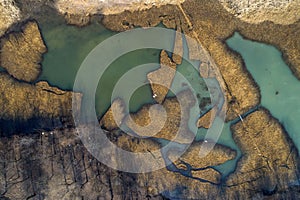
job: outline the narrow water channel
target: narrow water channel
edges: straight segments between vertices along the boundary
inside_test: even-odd
[[[65,25],[63,21],[58,20],[40,24],[42,33],[49,51],[46,53],[42,64],[43,70],[39,80],[46,80],[52,85],[67,90],[72,90],[76,74],[81,64],[90,51],[103,41],[116,33],[106,29],[100,24],[94,23],[84,28],[79,28],[72,26]],[[143,72],[140,77],[133,77],[133,79],[143,79],[147,82],[146,75],[149,72],[159,68],[159,58],[160,50],[156,49],[142,49],[123,55],[114,61],[105,72],[99,82],[96,97],[96,109],[100,118],[110,106],[112,91],[116,82],[120,79],[122,75],[131,69],[139,65],[149,63],[157,63],[157,64]],[[187,61],[183,59],[183,63],[177,67],[177,71],[186,77],[196,92],[199,102],[210,97],[204,80],[199,76],[199,72]],[[154,103],[149,85],[146,85],[136,90],[130,101],[130,111],[135,112],[143,105],[147,103]],[[220,139],[221,143],[231,147],[237,149],[232,139],[228,124],[226,124]],[[235,161],[231,161],[217,168],[225,174],[231,172],[235,165]],[[176,79],[180,80],[179,76],[176,74],[171,88],[178,93],[183,84]],[[199,129],[198,134],[198,140],[206,135],[206,129]],[[166,41],[166,45],[173,46],[175,34]],[[186,43],[184,39],[184,54],[188,52]],[[169,92],[168,97],[174,96],[173,92]],[[201,111],[203,112],[210,107],[206,106]]]

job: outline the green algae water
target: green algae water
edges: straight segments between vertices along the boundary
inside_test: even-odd
[[[273,116],[278,119],[287,131],[292,140],[293,140],[299,151],[300,147],[300,128],[299,124],[300,118],[300,81],[294,76],[282,57],[282,53],[273,46],[251,41],[244,39],[239,33],[235,33],[233,37],[227,40],[227,44],[234,50],[241,54],[245,62],[247,68],[260,88],[261,96],[261,105],[269,110]]]
[[[84,28],[80,28],[66,25],[62,22],[59,21],[40,25],[42,33],[49,51],[45,54],[43,62],[43,70],[39,80],[46,80],[52,85],[65,90],[72,90],[76,74],[81,64],[90,51],[103,41],[116,33],[106,29],[100,24],[94,23]],[[151,49],[146,49],[134,51],[122,56],[113,62],[100,80],[96,95],[96,109],[99,116],[102,116],[110,106],[112,89],[119,78],[128,70],[138,65],[145,63],[158,63],[159,59],[159,50]],[[137,90],[133,95],[130,102],[130,106],[131,110],[136,111],[143,103],[154,103],[149,85],[145,85]],[[154,65],[145,72],[145,74],[158,68],[160,65]]]
[[[300,131],[300,127],[296,124],[300,115],[300,108],[298,95],[300,90],[300,86],[299,82],[293,75],[282,59],[281,54],[277,49],[271,46],[246,40],[236,33],[233,37],[227,40],[227,44],[242,55],[248,69],[260,87],[262,96],[262,106],[266,107],[283,124],[298,147],[300,147],[300,137],[296,134]],[[49,23],[41,24],[42,33],[48,48],[48,52],[44,57],[43,64],[43,71],[39,80],[46,80],[52,85],[67,90],[72,90],[77,71],[88,53],[102,41],[117,33],[105,29],[101,24],[94,23],[84,28],[80,28],[65,25],[64,22]],[[113,62],[100,80],[96,95],[96,110],[101,117],[110,106],[110,100],[113,87],[123,74],[138,65],[149,63],[159,63],[159,56],[160,50],[150,49],[144,49],[131,52],[120,57]],[[197,71],[188,62],[184,60],[182,64],[177,67],[177,71],[185,76],[197,92],[197,96],[200,101],[209,96],[205,83]],[[234,170],[237,161],[241,154],[239,149],[232,139],[232,135],[230,129],[231,122],[225,124],[218,142],[219,143],[230,147],[238,152],[237,158],[224,164],[214,167],[218,170],[225,176]],[[144,85],[135,91],[130,100],[130,111],[135,112],[142,106],[147,103],[154,103],[149,85]],[[159,65],[154,65],[140,74],[142,79],[147,82],[146,74],[159,68]],[[197,140],[204,139],[207,132],[205,128],[198,129]],[[174,81],[171,87],[176,89],[181,88],[177,81]],[[174,36],[170,36],[170,41],[165,42],[173,46]],[[168,97],[174,96],[174,93],[169,92]],[[185,53],[188,52],[184,43]],[[174,80],[179,79],[176,74]],[[201,108],[204,113],[206,109]]]
[[[183,59],[181,64],[177,66],[176,73],[174,78],[170,89],[168,95],[167,93],[167,97],[171,97],[174,96],[174,93],[178,93],[181,91],[191,88],[195,94],[198,101],[200,110],[200,114],[202,114],[206,112],[210,107],[210,94],[207,85],[205,81],[200,75],[198,69],[195,69],[195,66],[199,66],[200,62],[191,60],[187,61],[188,60]],[[187,43],[185,39],[183,39],[183,57],[188,57],[188,48]],[[180,77],[180,74],[183,75],[186,80],[182,80]]]
[[[49,51],[44,55],[44,59],[42,64],[43,70],[39,80],[46,80],[52,85],[65,90],[72,90],[76,74],[81,64],[91,50],[95,48],[100,43],[111,36],[118,33],[107,30],[100,24],[95,23],[83,28],[65,25],[63,21],[57,21],[44,23],[40,24],[43,36]],[[132,79],[147,82],[146,74],[159,68],[159,58],[160,50],[156,49],[144,49],[131,52],[121,56],[114,61],[105,72],[99,82],[95,99],[97,112],[100,118],[106,111],[110,107],[112,91],[118,80],[128,71],[139,65],[150,63],[158,63],[151,66],[146,70],[142,71],[137,77],[132,77]],[[182,64],[177,66],[177,71],[171,88],[174,89],[174,93],[170,91],[167,97],[172,97],[176,93],[185,88],[184,83],[176,80],[180,80],[178,73],[182,74],[192,86],[196,93],[199,103],[205,99],[209,99],[210,95],[204,80],[200,76],[198,71],[187,61],[183,60]],[[154,103],[150,86],[146,84],[135,91],[130,99],[130,111],[135,112],[146,103]],[[224,128],[219,142],[224,145],[228,146],[238,151],[238,149],[232,139],[229,122]],[[225,175],[234,170],[236,159],[216,167],[221,172]],[[207,130],[203,129],[198,129],[198,139],[203,139]],[[166,40],[166,45],[173,46],[175,35]],[[202,113],[206,112],[209,107],[207,103],[199,106]],[[184,53],[187,54],[187,46],[184,39]],[[193,63],[198,67],[200,63]],[[189,122],[193,124],[195,120]]]
[[[43,70],[39,80],[46,80],[52,85],[65,90],[72,90],[76,74],[81,64],[91,50],[95,48],[100,43],[111,36],[118,33],[107,30],[100,23],[95,23],[83,28],[65,25],[63,20],[57,20],[55,21],[47,22],[40,24],[41,28],[42,34],[48,48],[48,52],[44,55],[44,59],[42,64]],[[139,65],[150,63],[157,63],[149,67],[136,77],[131,77],[134,79],[142,79],[139,81],[148,82],[146,74],[159,68],[159,59],[160,49],[141,49],[126,54],[119,57],[110,65],[101,78],[99,82],[95,99],[96,103],[96,110],[100,118],[109,107],[111,103],[112,90],[119,79],[128,71]],[[198,101],[202,98],[210,98],[204,81],[190,63],[184,60],[182,64],[178,66],[178,73],[182,74],[194,85],[197,92]],[[146,84],[135,91],[130,99],[129,111],[136,112],[143,105],[147,103],[154,103],[150,86]],[[165,45],[172,47],[174,44],[175,34],[166,40]],[[173,85],[172,87],[178,92],[181,85]],[[174,96],[173,92],[169,92],[168,97]],[[175,80],[179,77],[176,74]],[[185,48],[187,48],[185,43]]]
[[[282,57],[282,53],[273,46],[265,44],[244,39],[240,34],[236,33],[226,41],[229,47],[241,54],[243,58],[248,71],[249,71],[260,88],[261,96],[261,105],[269,110],[273,116],[279,120],[287,131],[297,147],[299,152],[300,146],[300,127],[298,123],[300,120],[300,81],[294,76]],[[231,124],[236,122],[231,121],[225,124],[220,137],[218,143],[235,149],[238,153],[236,158],[221,165],[213,167],[222,173],[223,177],[234,171],[236,164],[242,153],[234,142],[230,128]],[[198,129],[197,140],[203,140],[207,131],[204,129]],[[238,119],[234,121],[240,121]]]

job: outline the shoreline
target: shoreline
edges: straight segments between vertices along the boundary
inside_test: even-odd
[[[240,34],[243,38],[244,39],[248,40],[252,42],[262,43],[268,45],[269,45],[275,48],[281,53],[281,57],[284,62],[286,63],[295,78],[296,77],[300,82],[300,72],[297,72],[297,68],[296,70],[293,63],[292,65],[292,63],[288,57],[286,50],[279,45],[277,44],[272,43],[271,41],[265,40],[254,39],[251,37],[246,36],[238,29],[236,29],[232,34],[225,39],[224,38],[224,42],[228,39],[232,37],[236,32]],[[294,23],[296,24],[300,24],[300,20]],[[228,47],[231,51],[236,52],[233,50],[229,48],[231,47]],[[227,45],[226,42],[225,44]],[[241,58],[243,59],[242,56]]]
[[[238,191],[241,197],[257,196],[264,197],[271,194],[271,198],[282,197],[280,191],[289,192],[289,181],[285,182],[285,174],[288,180],[297,177],[299,173],[299,154],[295,145],[278,119],[273,117],[270,111],[260,106],[261,98],[260,89],[248,70],[241,55],[229,48],[225,41],[237,31],[244,37],[249,36],[255,41],[274,41],[279,38],[262,37],[263,31],[271,26],[283,31],[286,26],[264,23],[257,25],[252,25],[236,19],[219,9],[220,5],[215,8],[213,3],[197,2],[208,6],[199,11],[207,12],[207,19],[200,15],[193,18],[198,11],[193,0],[187,0],[183,5],[183,9],[189,10],[188,14],[192,16],[192,27],[183,25],[182,29],[188,34],[192,33],[189,29],[196,31],[200,36],[209,55],[213,57],[224,79],[228,94],[228,103],[232,100],[234,105],[228,105],[229,116],[226,120],[236,119],[238,114],[246,114],[244,121],[239,120],[231,125],[230,129],[233,135],[234,140],[242,151],[242,155],[238,160],[234,170],[220,183],[221,187],[189,178],[165,169],[145,174],[132,175],[105,168],[102,164],[90,162],[92,159],[80,143],[76,134],[76,130],[65,128],[54,134],[61,136],[54,141],[54,136],[47,137],[36,134],[31,137],[32,142],[27,145],[28,136],[22,141],[14,140],[20,136],[12,135],[13,139],[10,144],[13,148],[22,142],[28,151],[32,151],[30,147],[39,147],[37,152],[43,152],[45,147],[41,144],[45,144],[49,151],[44,150],[49,157],[41,162],[45,165],[39,164],[36,168],[41,171],[41,177],[46,179],[52,173],[54,178],[46,181],[56,182],[49,188],[60,190],[61,193],[71,195],[67,186],[67,191],[63,188],[70,183],[76,183],[72,186],[79,194],[84,191],[83,196],[96,195],[94,190],[90,190],[89,186],[102,187],[112,198],[132,190],[133,186],[144,195],[154,196],[159,195],[174,197],[171,191],[181,188],[183,198],[210,198],[221,199],[220,194],[229,199],[236,197]],[[172,24],[172,17],[178,17],[181,21],[183,16],[179,14],[177,6],[163,6],[150,11],[126,12],[113,16],[110,26],[120,30],[146,24],[151,26],[159,22]],[[111,132],[107,134],[120,145],[129,149],[138,147],[140,140],[134,140]],[[40,81],[27,87],[39,87],[44,90],[43,86],[46,82]],[[289,25],[290,29],[286,33],[293,30],[293,26],[300,26],[300,19],[296,24]],[[235,90],[239,82],[246,87],[239,90]],[[123,18],[131,26],[123,26],[122,22]],[[244,100],[250,93],[252,98],[250,102]],[[97,177],[104,176],[103,180],[93,179],[98,172]],[[259,26],[261,33],[252,34]],[[20,82],[14,79],[12,84],[25,84]],[[104,16],[107,24],[111,16]],[[74,91],[60,91],[72,95]],[[16,169],[9,165],[2,169]],[[31,170],[33,165],[34,161],[29,159]],[[119,189],[119,185],[129,187],[126,189]],[[155,16],[162,13],[166,14],[166,17]],[[152,148],[151,144],[145,142],[146,147]],[[273,189],[274,185],[278,186],[282,190]],[[136,20],[136,15],[141,17],[140,22]],[[246,113],[258,106],[256,111]],[[17,159],[14,164],[22,166]],[[142,20],[152,17],[147,23]],[[67,168],[65,164],[69,164],[72,168]],[[256,169],[262,165],[262,171]],[[171,192],[165,194],[166,188]],[[220,18],[224,18],[224,22],[220,22]],[[282,37],[282,33],[278,33],[278,37]],[[42,174],[43,170],[50,173]],[[249,93],[242,91],[250,89]],[[52,169],[46,168],[52,164]],[[296,37],[290,41],[297,41]],[[240,181],[238,175],[243,176]],[[224,57],[229,60],[222,61]],[[35,142],[34,137],[39,137]],[[65,159],[61,163],[59,159]],[[44,191],[49,192],[48,187]],[[13,195],[12,191],[7,195]],[[59,197],[59,193],[53,195]],[[61,184],[57,185],[58,179]],[[20,151],[16,147],[16,152]],[[84,187],[86,183],[89,187]],[[130,180],[127,184],[126,179]],[[213,11],[217,13],[209,13]],[[239,79],[243,79],[241,83]],[[287,155],[287,159],[283,159]]]
[[[298,71],[295,66],[294,62],[290,61],[289,56],[289,52],[287,52],[286,48],[285,48],[273,41],[264,39],[254,38],[250,36],[243,34],[244,30],[239,30],[242,28],[239,26],[232,31],[232,35],[235,32],[239,32],[245,38],[252,41],[262,42],[271,45],[275,47],[282,53],[284,61],[286,62],[294,75],[300,80],[300,67],[299,67]],[[5,33],[1,38],[6,36],[7,35],[12,32],[16,32],[29,21],[33,20],[36,16],[34,15],[32,16],[15,24],[14,24],[7,29]],[[274,24],[276,23],[265,21],[261,22],[258,24],[249,24],[248,22],[240,21],[243,27],[245,23],[248,26],[266,26],[263,24],[270,24],[275,26],[279,26],[286,27],[295,26],[300,23],[300,19],[294,23],[286,25]],[[107,17],[111,15],[104,15],[100,13],[96,14],[89,15],[91,20],[85,25],[90,25],[88,24],[92,22],[91,21],[95,20],[99,22],[103,20],[102,17]],[[65,19],[64,15],[57,10],[53,6],[46,4],[41,8],[45,8],[51,12],[55,13],[60,17],[65,20]],[[165,5],[163,4],[158,7],[153,6],[148,10],[155,9],[160,9],[163,7],[171,6],[169,5]],[[231,35],[227,35],[227,37],[221,39],[222,42],[232,36]],[[132,12],[139,12],[148,11],[146,7],[145,9],[147,10],[135,11],[129,11]],[[121,15],[125,12],[130,12],[127,10],[124,11],[119,13],[116,15]],[[191,0],[187,0],[182,4],[189,2]],[[106,26],[107,29],[113,30],[108,27]],[[236,18],[235,20],[241,20],[237,18]],[[78,27],[83,27],[79,25]],[[300,66],[300,62],[299,61],[299,66]],[[77,26],[76,24],[73,25]]]
[[[237,54],[233,53],[233,51],[229,50],[225,42],[228,37],[229,37],[237,31],[245,37],[244,32],[251,27],[253,27],[252,29],[256,30],[255,27],[260,26],[267,26],[264,24],[270,24],[277,27],[280,30],[284,29],[285,26],[277,25],[273,23],[267,22],[257,25],[250,24],[243,22],[238,19],[230,17],[230,20],[233,20],[228,24],[235,24],[234,27],[224,28],[227,29],[228,34],[221,33],[218,41],[222,43],[226,48],[226,52],[229,52],[235,56],[232,56],[240,58],[240,56],[236,56]],[[119,17],[116,15],[108,16],[104,16],[104,26],[111,30],[117,31],[126,30],[127,28],[117,23],[117,18],[122,18],[128,21],[130,18],[132,26],[136,26],[140,23],[131,17],[136,16],[138,12],[128,13],[124,12],[119,15]],[[251,81],[253,86],[253,90],[257,90],[258,87],[249,74],[247,69],[243,65],[244,61],[242,60],[239,65],[239,67],[243,68],[243,73],[245,77]],[[262,41],[277,47],[283,52],[283,55],[286,55],[282,49],[279,45],[271,41],[266,42],[265,40],[260,40],[258,36],[253,36],[249,38],[254,41]],[[260,100],[260,94],[258,96],[256,101],[250,106],[245,105],[245,106],[242,110],[241,114],[254,107],[259,104]],[[167,17],[165,18],[171,17],[173,12],[169,12],[169,9],[166,5],[165,7],[161,7],[161,9],[165,9],[165,11],[160,11],[166,13]],[[296,75],[293,65],[288,65],[294,73],[292,74]],[[150,10],[148,11],[156,13],[158,9],[153,7],[154,10]],[[287,59],[287,56],[284,56],[285,62],[289,63],[290,59]],[[187,1],[182,4],[186,4],[191,1]],[[228,119],[236,118],[232,116]],[[288,26],[297,26],[293,24]],[[160,19],[161,22],[165,19]],[[177,8],[173,9],[177,11]],[[296,23],[300,24],[300,21]],[[258,90],[256,93],[259,94]],[[205,48],[207,49],[207,44]],[[228,101],[230,102],[230,98]],[[151,14],[148,15],[151,16]]]
[[[7,130],[7,124],[0,129],[0,137],[4,132],[6,136],[19,135],[22,131],[22,127],[26,128],[26,133],[31,133],[37,130],[45,130],[71,126],[74,124],[70,110],[72,106],[71,100],[74,94],[80,100],[83,94],[60,90],[59,88],[51,87],[47,82],[41,81],[34,84],[18,80],[14,78],[6,72],[0,72],[0,78],[3,82],[0,89],[3,95],[0,105],[2,108],[1,118],[0,122],[3,123],[5,122],[10,123],[11,129]],[[77,113],[79,108],[77,107]]]
[[[280,46],[271,42],[272,41],[266,41],[262,39],[261,40],[257,39],[255,39],[252,37],[245,36],[242,32],[244,30],[239,30],[242,29],[238,26],[236,29],[231,31],[231,34],[226,37],[221,39],[221,41],[226,48],[226,51],[230,52],[235,56],[233,57],[238,57],[241,61],[241,65],[243,73],[244,74],[250,78],[251,82],[255,84],[257,91],[258,89],[258,93],[260,93],[259,90],[260,90],[258,86],[253,78],[246,68],[245,63],[242,57],[236,52],[228,47],[226,43],[226,40],[231,37],[235,32],[239,32],[243,37],[244,38],[253,41],[259,42],[261,41],[265,43],[273,46],[277,49],[282,53],[282,57],[287,64],[289,64],[290,69],[291,68],[289,60],[287,59],[287,55],[285,54]],[[255,107],[260,104],[261,98],[261,96],[259,96],[259,100],[258,101],[254,106],[246,107],[245,106],[244,110],[249,110]],[[20,24],[24,24],[20,26],[25,26],[23,25],[29,22],[33,20],[31,19],[29,19],[25,21]],[[4,38],[7,37],[8,33],[4,35],[0,38]],[[232,119],[236,118],[236,116],[228,119],[226,120],[229,121]],[[291,69],[292,73],[295,75],[296,75],[295,71]],[[62,17],[64,17],[60,15],[58,11],[57,14],[57,15]],[[45,44],[47,42],[42,38]],[[300,25],[300,20],[296,23],[299,23]],[[300,79],[300,77],[296,77],[299,79]],[[153,8],[156,9],[160,9],[158,8]],[[264,22],[267,23],[271,23],[269,22]],[[33,82],[36,83],[37,83],[37,81]],[[226,80],[225,83],[227,85]],[[64,91],[68,91],[70,90],[66,90]],[[169,5],[165,6],[168,7],[168,6]],[[247,25],[250,26],[252,25]],[[11,31],[10,34],[12,33]]]

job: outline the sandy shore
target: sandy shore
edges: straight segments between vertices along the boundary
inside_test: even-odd
[[[224,7],[224,8],[235,16],[246,22],[255,24],[260,23],[264,21],[271,21],[278,24],[284,24],[286,25],[294,23],[300,19],[300,0],[219,0]]]

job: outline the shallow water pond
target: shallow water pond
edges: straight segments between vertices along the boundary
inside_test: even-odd
[[[49,23],[41,24],[42,34],[47,44],[48,50],[44,57],[43,64],[43,71],[39,79],[48,81],[52,85],[67,90],[72,90],[76,74],[81,64],[91,50],[103,41],[116,33],[105,29],[101,24],[95,23],[84,28],[79,28],[72,26],[68,26],[59,21]],[[156,49],[143,49],[131,52],[119,57],[111,64],[102,77],[99,82],[95,98],[96,102],[96,108],[99,118],[103,115],[110,106],[112,91],[115,85],[120,78],[130,70],[140,65],[150,63],[155,63],[144,70],[140,71],[135,77],[133,76],[127,84],[131,85],[131,81],[138,81],[147,83],[146,74],[154,70],[159,68],[159,58],[160,50]],[[177,71],[172,87],[175,93],[183,89],[181,81],[175,81],[180,79],[177,73],[181,73],[190,83],[195,91],[200,103],[205,98],[209,98],[210,96],[204,80],[199,76],[199,72],[185,59],[182,64],[177,67]],[[145,84],[134,92],[130,99],[129,111],[136,112],[142,106],[147,103],[154,103],[151,90],[149,84]],[[223,144],[239,151],[232,139],[230,129],[230,123],[226,123],[223,129],[219,142]],[[225,175],[232,171],[236,163],[236,159],[216,167],[219,170]],[[197,138],[204,139],[207,131],[199,128]],[[174,36],[170,36],[170,40],[165,43],[173,47]],[[200,111],[205,112],[209,107],[209,104]],[[120,97],[125,95],[126,91],[120,91]],[[185,42],[184,44],[185,54],[187,54],[187,47]],[[168,97],[174,96],[173,92],[169,92]],[[190,124],[196,121],[191,119]],[[194,63],[196,66],[200,63]]]
[[[82,62],[93,48],[106,39],[116,33],[108,30],[99,24],[93,24],[83,28],[78,28],[73,26],[69,26],[59,23],[54,23],[42,26],[42,33],[48,48],[48,52],[45,54],[43,62],[43,71],[39,79],[40,80],[47,80],[52,85],[67,90],[72,90],[76,74]],[[144,49],[131,52],[121,57],[111,64],[100,81],[96,96],[96,109],[99,116],[102,116],[110,106],[111,93],[114,85],[120,77],[130,69],[138,65],[145,63],[158,63],[159,59],[159,50],[151,49]],[[140,105],[144,103],[153,103],[151,92],[149,85],[140,88],[136,91],[131,99],[131,110],[137,110]],[[154,65],[147,71],[152,71],[158,68],[160,65]]]
[[[67,90],[72,90],[76,74],[81,64],[91,50],[104,40],[117,33],[107,30],[100,24],[94,23],[84,28],[78,28],[73,26],[69,26],[64,24],[58,20],[50,23],[41,24],[41,29],[42,33],[49,51],[44,55],[43,66],[43,70],[39,80],[46,80],[52,85]],[[136,90],[130,98],[129,110],[135,112],[143,105],[147,103],[154,103],[151,90],[146,76],[146,74],[159,68],[159,55],[161,50],[157,49],[142,49],[128,53],[117,58],[107,69],[99,81],[97,91],[95,96],[96,106],[96,110],[100,118],[109,107],[111,103],[112,90],[119,79],[130,70],[142,64],[154,63],[131,78],[130,82],[124,83],[129,85],[132,81],[139,81],[146,84]],[[209,97],[204,80],[200,77],[198,72],[194,69],[190,63],[184,60],[182,64],[178,66],[178,72],[184,75],[193,86],[200,100],[205,97]],[[175,35],[169,37],[165,45],[173,46]],[[178,93],[180,85],[173,84],[172,88]],[[125,91],[120,91],[118,97],[126,96]],[[174,95],[171,91],[168,95],[170,97]],[[175,80],[178,79],[176,74]],[[174,80],[174,83],[179,82]]]

